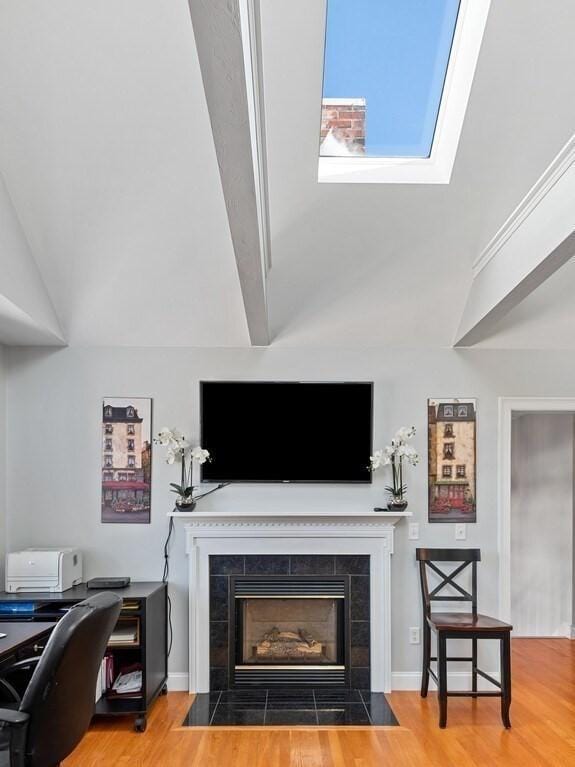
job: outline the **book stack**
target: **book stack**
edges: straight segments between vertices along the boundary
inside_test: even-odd
[[[109,646],[120,645],[129,645],[131,644],[136,645],[138,642],[138,628],[136,624],[132,623],[124,626],[120,625],[116,627],[111,635],[108,643]]]
[[[107,654],[103,659],[101,664],[100,671],[98,675],[96,683],[95,699],[96,703],[112,686],[114,678],[114,660],[112,654]]]

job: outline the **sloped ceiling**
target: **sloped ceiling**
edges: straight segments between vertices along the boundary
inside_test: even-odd
[[[184,0],[49,0],[0,0],[0,166],[29,242],[70,343],[104,345],[247,345],[247,328],[188,8]]]
[[[187,0],[0,0],[0,169],[68,342],[82,345],[239,346],[250,343]],[[261,0],[262,32],[273,264],[267,289],[274,345],[451,346],[471,280],[472,261],[574,131],[575,111],[572,86],[575,69],[575,5],[567,0],[509,0],[493,3],[450,186],[318,185],[317,162],[325,0]],[[575,343],[570,319],[561,325]]]
[[[471,263],[571,135],[575,127],[575,102],[571,97],[575,68],[575,48],[570,31],[575,23],[575,4],[559,0],[543,4],[537,0],[493,1],[451,182],[449,186],[375,185],[332,185],[315,183],[322,67],[323,3],[296,0],[286,3],[263,0],[262,9],[273,246],[273,264],[269,299],[276,344],[385,345],[451,345],[471,281]]]

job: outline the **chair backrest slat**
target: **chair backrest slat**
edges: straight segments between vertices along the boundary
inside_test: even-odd
[[[432,602],[471,602],[472,613],[477,615],[477,562],[481,560],[481,554],[479,549],[437,549],[417,548],[416,553],[416,558],[419,563],[421,587],[424,611],[426,615],[430,615]],[[471,582],[471,593],[458,584],[455,579],[465,571],[470,565],[472,571]],[[428,577],[428,569],[433,571],[440,579],[440,583],[430,591]],[[462,563],[450,573],[445,572],[434,563]],[[448,595],[439,593],[446,587],[452,587],[458,595]]]

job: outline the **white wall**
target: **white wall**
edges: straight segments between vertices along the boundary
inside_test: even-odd
[[[382,445],[399,425],[414,424],[419,431],[415,441],[425,460],[408,474],[410,508],[422,528],[419,542],[407,540],[407,524],[398,525],[393,563],[393,670],[408,676],[396,677],[396,683],[416,683],[421,647],[408,645],[408,627],[420,625],[420,599],[414,552],[416,546],[480,546],[483,558],[479,570],[480,610],[497,614],[498,572],[496,505],[497,399],[499,395],[572,395],[575,361],[564,353],[432,350],[330,349],[204,349],[84,348],[7,350],[8,504],[8,540],[10,548],[34,545],[77,545],[85,551],[86,576],[127,574],[136,579],[160,579],[162,568],[162,547],[171,500],[167,489],[177,470],[162,463],[162,453],[155,452],[153,468],[152,522],[149,526],[100,524],[100,406],[103,395],[151,395],[154,399],[154,428],[177,426],[194,436],[198,433],[198,380],[203,379],[296,379],[326,380],[359,379],[375,381],[375,444]],[[467,542],[455,544],[453,524],[427,524],[426,449],[426,398],[443,396],[473,396],[478,398],[478,524],[468,526]],[[204,501],[206,508],[266,508],[273,505],[350,509],[371,507],[382,502],[388,476],[381,475],[372,486],[231,486]],[[178,521],[173,548],[171,591],[174,601],[175,640],[169,668],[177,672],[187,670],[186,571],[183,523]],[[488,670],[498,668],[493,658],[483,665]]]
[[[572,612],[573,544],[573,474],[574,450],[573,415],[566,413],[530,413],[517,416],[512,424],[511,485],[511,594],[512,622],[517,636],[567,636],[570,631]]]

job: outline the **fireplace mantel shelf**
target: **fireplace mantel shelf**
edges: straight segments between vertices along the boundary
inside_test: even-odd
[[[412,511],[398,512],[376,512],[372,510],[360,511],[336,511],[307,509],[298,511],[290,510],[281,510],[256,511],[239,510],[235,511],[201,511],[185,512],[175,511],[169,512],[167,516],[201,522],[220,521],[224,520],[241,522],[248,519],[252,520],[271,521],[276,520],[291,521],[317,519],[328,520],[328,519],[363,522],[368,521],[391,525],[397,524],[401,519],[412,517]]]

